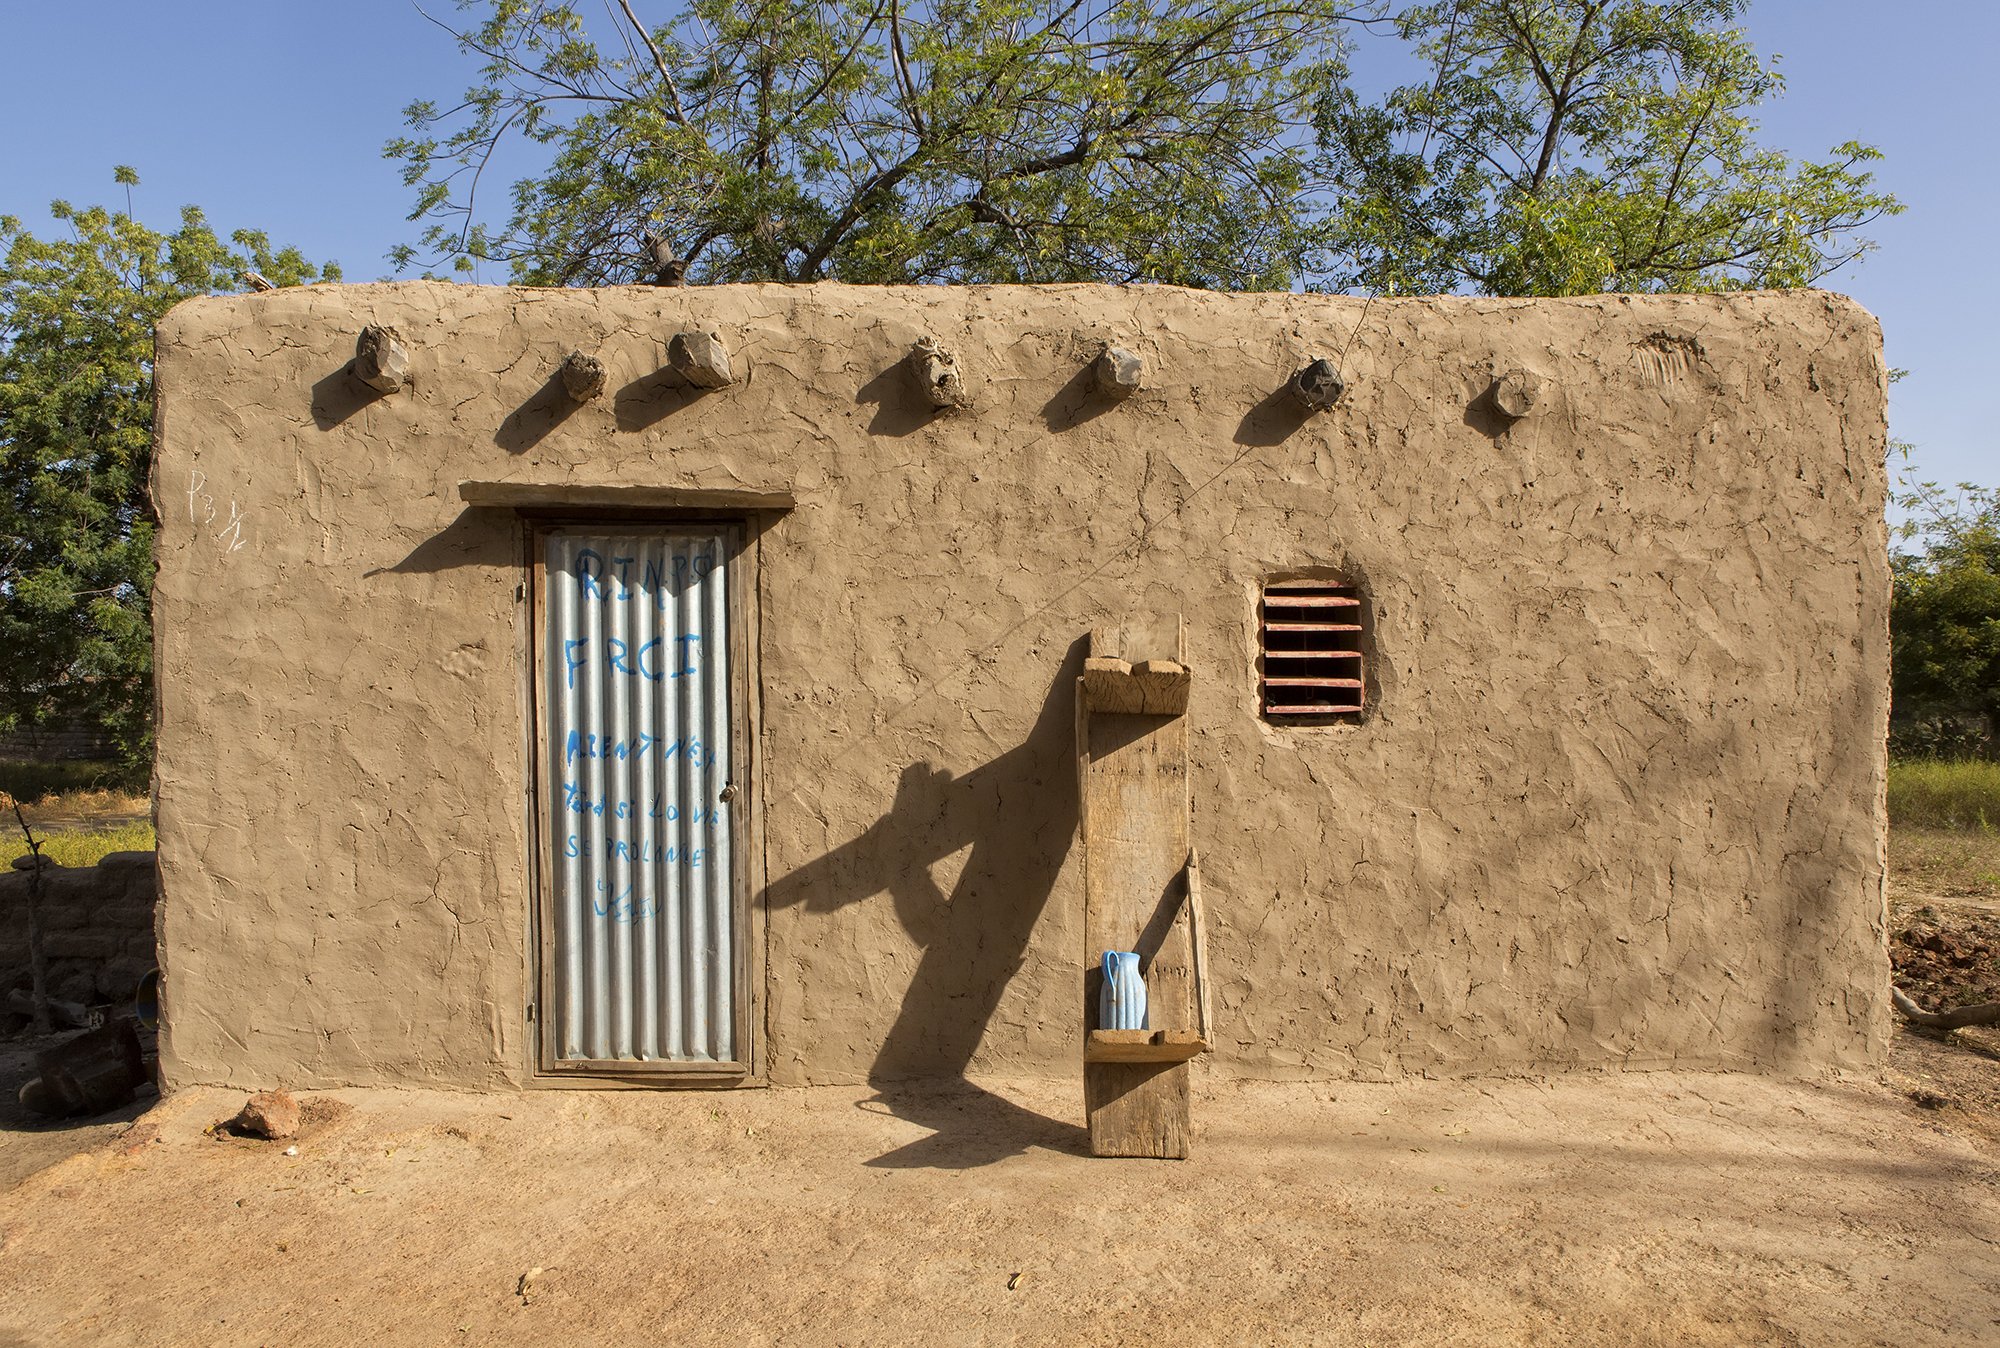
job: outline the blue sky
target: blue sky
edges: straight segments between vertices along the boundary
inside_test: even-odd
[[[111,166],[131,163],[141,172],[135,213],[154,224],[171,223],[182,203],[199,203],[219,229],[254,226],[318,259],[338,259],[350,281],[388,275],[387,249],[416,233],[404,220],[410,197],[379,147],[402,129],[398,110],[416,96],[444,99],[464,86],[468,69],[446,36],[405,0],[351,0],[338,6],[266,0],[100,0],[92,5],[15,3],[0,7],[0,49],[10,57],[0,91],[0,209],[42,226],[48,200],[117,202]],[[1744,20],[1760,52],[1781,55],[1789,94],[1762,111],[1766,141],[1798,155],[1818,155],[1847,138],[1875,143],[1887,153],[1879,177],[1910,209],[1874,227],[1880,250],[1824,283],[1862,300],[1882,321],[1890,364],[1910,371],[1891,393],[1891,433],[1911,442],[1916,477],[2000,485],[2000,448],[1989,425],[2000,360],[2000,279],[1995,224],[2000,218],[2000,69],[2000,7],[1972,0],[1758,0]],[[452,0],[436,0],[432,12],[449,17]]]

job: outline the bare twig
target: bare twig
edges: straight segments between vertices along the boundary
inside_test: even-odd
[[[36,838],[25,818],[18,800],[11,800],[15,816],[28,845],[33,863],[29,876],[29,898],[27,912],[27,934],[30,958],[33,1017],[34,1027],[38,1034],[46,1035],[53,1032],[47,984],[46,960],[40,928],[40,910],[43,882],[43,860],[40,841]]]

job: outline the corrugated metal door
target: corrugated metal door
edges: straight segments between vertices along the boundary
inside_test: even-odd
[[[548,934],[544,943],[545,1051],[555,1066],[638,1064],[728,1064],[737,1061],[737,923],[731,829],[733,735],[728,577],[737,534],[727,525],[608,530],[552,529],[544,536],[543,756],[546,767]]]

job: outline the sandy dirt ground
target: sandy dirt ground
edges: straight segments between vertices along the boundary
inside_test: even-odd
[[[2000,999],[2000,904],[1990,884],[1945,885],[1927,889],[1905,884],[1891,893],[1890,950],[1896,983],[1923,1006],[1938,1011]],[[2000,1026],[1971,1027],[1943,1034],[1901,1025],[1891,1048],[1888,1079],[1893,1087],[2000,1149]],[[1992,843],[1981,838],[1982,851],[1992,853]],[[2000,857],[1985,863],[2000,866]]]
[[[212,1133],[243,1096],[205,1090],[64,1126],[32,1119],[13,1099],[43,1039],[0,1040],[0,1345],[862,1343],[1662,1343],[2000,1343],[2000,1027],[1939,1035],[1899,1028],[1884,1083],[1800,1084],[1734,1076],[1648,1075],[1303,1087],[1204,1082],[1197,1156],[1185,1164],[1088,1160],[1074,1083],[710,1094],[341,1092],[308,1097],[312,1120],[297,1149]],[[1942,1007],[1999,995],[2000,910],[1984,888],[1902,886],[1891,911],[1898,980],[1924,1003]]]
[[[729,1093],[537,1092],[508,1097],[358,1090],[316,1096],[298,1151],[210,1131],[244,1097],[212,1089],[179,1093],[118,1134],[0,1193],[0,1345],[727,1344],[1247,1343],[1428,1344],[1968,1344],[2000,1341],[2000,1172],[1980,1139],[1879,1084],[1799,1084],[1742,1076],[1648,1074],[1321,1087],[1203,1083],[1196,1157],[1186,1163],[1093,1160],[1083,1155],[1077,1085],[1016,1081],[896,1092],[832,1088]]]
[[[122,1133],[142,1112],[156,1104],[158,1097],[149,1084],[129,1105],[88,1119],[49,1121],[23,1108],[17,1095],[22,1084],[38,1074],[36,1053],[75,1038],[79,1031],[66,1029],[44,1037],[25,1032],[0,1040],[0,1191],[7,1190],[30,1175],[73,1154],[108,1141]],[[153,1053],[152,1035],[142,1034],[142,1047],[149,1057]]]

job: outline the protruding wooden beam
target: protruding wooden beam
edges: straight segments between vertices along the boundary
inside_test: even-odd
[[[600,360],[579,350],[571,350],[559,366],[559,375],[566,393],[574,401],[580,403],[593,399],[601,393],[606,383],[605,368]]]
[[[397,330],[392,327],[371,325],[364,328],[357,341],[356,356],[352,367],[355,378],[382,393],[396,393],[410,381],[410,358]]]
[[[678,375],[688,383],[701,388],[719,388],[735,383],[728,351],[719,334],[695,331],[678,333],[669,343],[668,361]]]
[[[1290,392],[1303,409],[1309,413],[1321,411],[1332,407],[1345,392],[1344,380],[1332,362],[1322,357],[1313,359],[1293,374],[1288,384]]]
[[[1093,1030],[1088,1032],[1085,1047],[1085,1063],[1183,1063],[1207,1051],[1209,1046],[1197,1032],[1184,1030]]]
[[[956,356],[931,337],[926,336],[916,341],[907,360],[914,378],[932,406],[940,410],[963,408],[969,405],[970,399]]]
[[[1546,396],[1547,382],[1530,371],[1516,367],[1506,370],[1496,376],[1492,391],[1493,407],[1511,422],[1527,417]]]
[[[1107,345],[1094,364],[1096,383],[1100,392],[1115,399],[1123,399],[1143,389],[1145,381],[1145,362],[1142,356],[1126,348]]]

